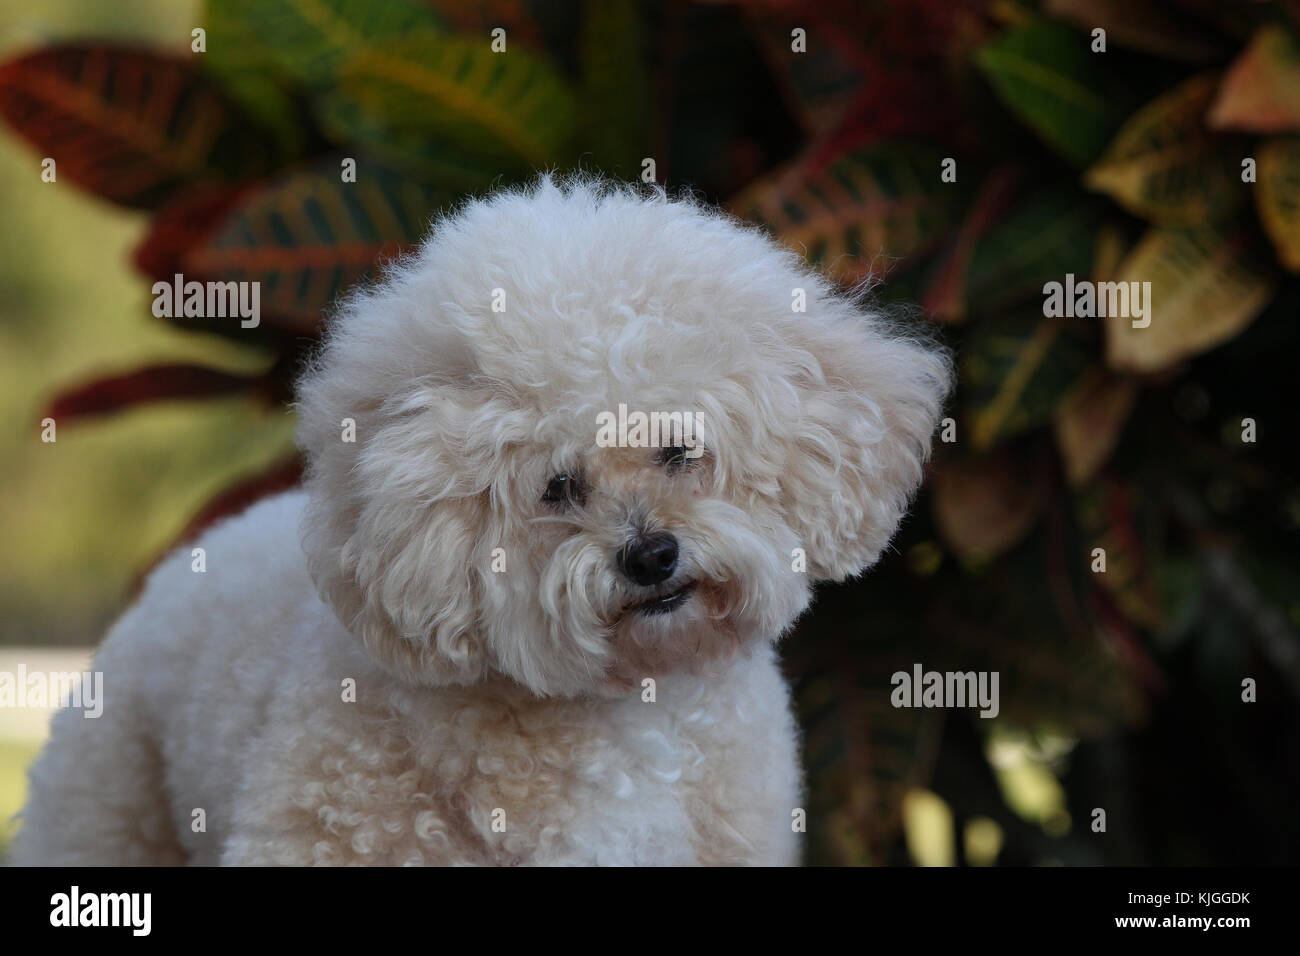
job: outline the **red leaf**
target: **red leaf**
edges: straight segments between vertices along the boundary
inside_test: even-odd
[[[279,462],[265,470],[235,483],[214,497],[195,514],[169,547],[165,548],[136,578],[131,589],[132,594],[138,594],[153,568],[173,549],[196,539],[207,529],[222,519],[237,515],[262,498],[287,491],[301,483],[303,472],[302,460],[296,456]]]
[[[58,421],[106,414],[132,406],[166,400],[204,398],[247,391],[263,385],[264,377],[237,375],[201,366],[173,364],[148,367],[113,377],[101,379],[62,394],[51,403],[44,415]]]
[[[0,65],[0,115],[42,154],[56,161],[56,174],[110,200],[131,207],[154,208],[188,184],[216,181],[237,182],[260,176],[272,167],[269,147],[189,60],[145,49],[75,43],[39,49]]]
[[[1009,207],[1015,191],[1017,174],[1013,167],[1003,167],[994,171],[981,186],[963,224],[927,287],[922,300],[922,306],[928,313],[945,322],[963,321],[967,317],[966,278],[977,245],[983,236],[1001,217]]]
[[[308,165],[288,171],[249,190],[211,232],[183,257],[181,270],[187,277],[259,283],[261,309],[264,320],[270,315],[282,330],[295,334],[313,334],[319,329],[323,312],[335,298],[372,271],[377,264],[400,253],[420,240],[432,215],[452,201],[452,195],[360,157],[358,166],[365,171],[355,184],[341,182],[337,157],[323,157]]]
[[[135,264],[144,274],[154,279],[171,280],[176,273],[181,272],[181,261],[188,252],[199,244],[233,207],[243,193],[240,188],[220,185],[196,186],[181,194],[165,205],[152,219],[149,230],[134,251]]]
[[[300,484],[303,476],[303,465],[301,459],[296,455],[291,458],[277,463],[263,472],[242,480],[229,487],[208,502],[190,521],[177,539],[177,544],[194,540],[201,532],[222,519],[242,512],[258,500],[290,489]]]
[[[869,4],[854,0],[805,0],[801,2],[751,4],[752,27],[789,98],[793,99],[807,129],[821,136],[828,156],[890,138],[924,137],[964,146],[970,138],[957,92],[962,84],[958,75],[964,52],[979,44],[990,28],[983,15],[988,0],[887,0]],[[791,50],[791,30],[798,27],[806,32],[807,53]]]

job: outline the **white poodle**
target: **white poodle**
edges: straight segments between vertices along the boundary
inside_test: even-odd
[[[35,767],[14,858],[24,864],[795,864],[799,859],[802,791],[797,733],[773,645],[808,605],[815,581],[844,579],[870,566],[888,543],[919,481],[951,372],[945,353],[889,330],[857,297],[844,297],[754,227],[658,191],[544,177],[535,186],[472,202],[438,223],[420,249],[343,303],[300,389],[300,442],[310,466],[305,490],[267,500],[215,529],[165,561],[104,643],[94,668],[105,672],[103,717],[63,709]],[[673,412],[691,428],[638,428]]]

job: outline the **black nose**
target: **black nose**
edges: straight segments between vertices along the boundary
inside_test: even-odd
[[[638,585],[647,586],[657,584],[671,577],[675,570],[678,556],[678,544],[672,534],[662,533],[653,534],[636,538],[628,542],[618,555],[618,564],[622,572]]]

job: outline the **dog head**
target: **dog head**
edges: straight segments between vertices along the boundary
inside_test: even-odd
[[[874,562],[890,539],[921,476],[951,372],[946,354],[892,332],[856,299],[839,294],[761,232],[689,201],[582,180],[558,183],[546,176],[535,186],[472,202],[439,223],[416,253],[388,267],[381,281],[346,298],[331,323],[325,343],[299,385],[300,441],[309,462],[305,544],[313,578],[346,627],[393,673],[424,684],[472,683],[499,673],[544,696],[615,692],[668,672],[717,668],[739,649],[780,636],[809,603],[812,583],[855,575]]]

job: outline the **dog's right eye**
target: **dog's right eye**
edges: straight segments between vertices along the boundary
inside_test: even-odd
[[[550,504],[581,504],[585,498],[585,491],[578,477],[568,474],[561,474],[551,477],[541,500]]]

